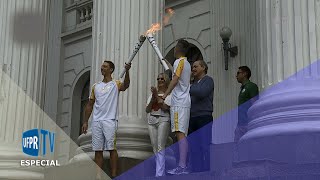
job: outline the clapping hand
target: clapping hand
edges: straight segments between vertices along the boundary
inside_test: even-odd
[[[158,93],[156,88],[155,87],[151,87],[152,97],[155,98],[158,96]]]
[[[155,87],[151,87],[151,89],[150,89],[152,93],[152,101],[156,102],[157,101],[158,93],[156,88]]]
[[[157,88],[153,87],[151,87],[152,97],[153,100],[160,104],[162,104],[164,102],[162,98],[158,96],[158,93]]]

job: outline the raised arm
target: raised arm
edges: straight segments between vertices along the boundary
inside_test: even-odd
[[[175,75],[174,75],[166,91],[162,97],[162,99],[165,99],[172,91],[178,83],[179,79],[179,76]]]
[[[162,100],[164,100],[172,91],[178,83],[179,82],[179,78],[181,77],[184,67],[184,60],[180,60],[178,66],[175,68],[173,73],[174,73],[173,77],[166,91],[162,97]]]
[[[127,64],[126,62],[125,64],[125,68],[126,70],[124,82],[122,83],[119,89],[119,91],[125,91],[130,85],[130,78],[129,71],[131,67],[131,63]]]
[[[170,62],[165,59],[163,59],[166,63],[168,66],[170,71],[173,72],[173,67],[170,63]]]

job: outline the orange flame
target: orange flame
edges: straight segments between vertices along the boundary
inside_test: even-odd
[[[161,26],[160,23],[155,23],[157,24],[152,24],[150,28],[150,29],[147,30],[145,34],[145,35],[150,34],[154,34],[158,31],[161,30]]]
[[[166,12],[169,14],[173,15],[175,13],[173,9],[172,8],[168,8],[167,10],[166,8]]]
[[[175,13],[173,9],[169,8],[167,9],[166,10],[166,15],[164,15],[163,20],[164,25],[167,25],[168,24],[170,19],[173,15]]]
[[[156,24],[152,24],[150,28],[145,32],[145,35],[149,34],[153,34],[153,35],[158,31],[162,29],[162,27],[160,23],[154,23]],[[167,9],[166,10],[166,15],[164,15],[163,20],[163,24],[166,25],[167,25],[170,19],[173,15],[174,14],[174,10],[170,8],[169,8]]]

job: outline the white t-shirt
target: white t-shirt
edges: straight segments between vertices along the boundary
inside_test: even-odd
[[[189,62],[188,62],[186,57],[182,57],[179,59],[175,60],[173,68],[174,68],[174,71],[173,76],[175,75],[179,77],[179,80],[177,84],[173,90],[171,94],[172,94],[171,102],[171,106],[180,107],[190,108],[191,106],[191,100],[189,92],[190,90],[190,85],[191,67]]]
[[[94,99],[95,101],[93,110],[93,114],[92,121],[114,120],[118,120],[118,105],[119,89],[121,85],[121,81],[111,81],[107,83],[103,82],[99,82],[93,85],[89,99]]]

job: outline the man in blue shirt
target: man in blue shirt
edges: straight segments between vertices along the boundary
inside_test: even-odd
[[[210,170],[210,152],[209,152],[212,134],[211,131],[212,129],[210,125],[206,125],[213,121],[212,112],[213,114],[213,103],[214,83],[213,79],[207,75],[208,65],[202,60],[198,60],[193,63],[192,68],[192,72],[194,79],[190,89],[191,103],[191,109],[189,127],[189,134],[194,133],[193,138],[191,135],[190,150],[191,148],[190,158],[191,166],[193,172],[197,172],[208,171]]]

